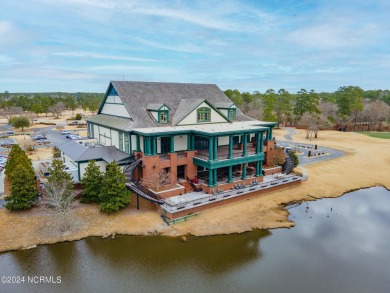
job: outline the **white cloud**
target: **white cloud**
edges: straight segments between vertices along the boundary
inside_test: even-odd
[[[117,55],[112,55],[95,53],[91,52],[73,51],[69,51],[71,52],[55,52],[51,55],[58,56],[71,57],[82,58],[103,59],[109,60],[128,61],[152,62],[158,61],[155,59],[150,59],[133,57],[129,57]]]
[[[201,47],[194,45],[189,44],[181,45],[175,45],[169,44],[148,40],[139,37],[134,39],[137,41],[145,45],[152,47],[166,50],[182,52],[191,53],[199,53],[203,51],[205,51]]]
[[[354,47],[369,42],[376,33],[378,29],[376,25],[363,25],[357,28],[347,24],[341,23],[326,23],[328,24],[313,25],[315,26],[301,28],[292,32],[287,36],[290,40],[296,43],[307,47],[323,49],[328,49],[346,47]]]

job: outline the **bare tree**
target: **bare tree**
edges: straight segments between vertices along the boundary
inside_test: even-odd
[[[49,211],[55,216],[56,222],[55,224],[59,227],[62,232],[71,228],[71,221],[70,212],[73,208],[75,204],[75,197],[76,195],[73,188],[73,184],[71,175],[67,173],[64,169],[65,167],[61,160],[56,159],[52,161],[52,166],[50,169],[50,176],[46,185],[46,205]]]
[[[75,197],[76,195],[74,191],[69,191],[68,187],[66,182],[51,182],[46,185],[46,202],[49,212],[53,214],[57,221],[57,225],[61,231],[65,231],[71,228],[71,222],[70,211],[74,208],[75,204]]]
[[[46,128],[41,128],[40,131],[41,135],[46,138],[47,132],[48,134],[48,129]]]
[[[21,115],[23,113],[23,109],[20,107],[10,106],[8,106],[0,110],[0,116],[1,116],[9,120],[14,116]]]
[[[374,102],[368,103],[364,105],[364,109],[362,113],[362,117],[361,120],[368,125],[368,131],[376,130],[381,131],[383,123],[389,119],[390,115],[390,106],[385,103],[382,101],[376,101]]]
[[[170,184],[170,177],[168,172],[164,169],[159,172],[156,172],[151,174],[142,180],[142,184],[147,186],[149,188],[159,191],[159,190],[162,186]]]
[[[314,133],[314,138],[318,138],[318,133],[320,129],[326,129],[330,127],[332,123],[333,122],[330,122],[328,118],[324,117],[324,115],[319,115],[315,114],[303,113],[301,120],[300,118],[300,123],[301,125],[306,127],[306,139],[310,139],[311,140]]]
[[[243,105],[242,110],[245,114],[256,119],[262,120],[263,116],[263,107],[260,99],[256,99],[251,102]]]
[[[57,103],[49,108],[49,112],[53,113],[53,117],[54,115],[58,119],[61,114],[63,110],[64,112],[65,106],[62,102],[57,102]]]
[[[273,166],[278,166],[283,165],[286,161],[286,156],[282,148],[277,147],[273,152],[272,159]]]

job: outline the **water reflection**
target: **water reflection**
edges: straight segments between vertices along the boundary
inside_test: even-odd
[[[137,237],[121,236],[114,239],[89,238],[81,241],[40,247],[30,250],[5,253],[0,255],[1,271],[3,275],[61,275],[64,282],[59,285],[13,286],[0,284],[0,292],[70,292],[152,292],[300,292],[390,292],[390,282],[388,278],[390,253],[387,247],[390,240],[390,192],[382,188],[371,188],[366,190],[360,190],[336,199],[325,199],[303,204],[290,210],[291,218],[296,224],[295,228],[269,231],[256,231],[239,235],[208,237],[190,237],[188,242],[162,237]]]
[[[353,259],[357,253],[364,253],[380,255],[387,250],[388,240],[387,228],[390,222],[390,210],[389,199],[389,193],[382,188],[370,188],[372,189],[360,190],[337,199],[325,199],[310,203],[307,203],[289,211],[292,213],[291,219],[296,222],[295,234],[306,239],[315,239],[318,244],[324,247],[328,247],[336,244],[340,247],[332,253],[339,257]]]
[[[107,239],[91,238],[86,239],[85,243],[90,255],[92,255],[109,266],[114,266],[120,269],[125,269],[131,263],[147,273],[152,273],[156,276],[168,274],[182,266],[194,266],[199,268],[208,274],[219,274],[252,261],[257,261],[261,257],[260,244],[259,246],[260,239],[270,235],[271,233],[265,230],[239,235],[204,237],[190,237],[187,242],[182,242],[178,239],[174,239],[156,236],[146,237],[136,237],[122,236],[118,237],[114,240]]]

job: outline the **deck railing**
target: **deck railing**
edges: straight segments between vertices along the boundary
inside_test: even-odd
[[[217,187],[214,190],[214,194],[207,195],[201,198],[187,201],[178,202],[176,203],[168,199],[164,205],[162,205],[162,208],[171,213],[174,213],[186,209],[190,209],[196,207],[200,205],[206,205],[212,202],[219,201],[226,199],[243,195],[249,193],[266,189],[291,182],[300,181],[304,179],[299,176],[292,175],[288,175],[271,181],[254,183],[257,181],[253,179],[252,184],[246,186],[238,184],[230,190],[226,191],[223,191]]]

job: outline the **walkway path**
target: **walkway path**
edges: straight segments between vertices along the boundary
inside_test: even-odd
[[[293,139],[292,140],[292,135],[298,134],[301,132],[295,129],[296,128],[286,127],[281,127],[281,129],[286,130],[287,130],[288,133],[284,135],[285,139],[288,141],[292,141]]]
[[[281,129],[287,130],[288,133],[284,135],[285,140],[277,140],[277,145],[285,147],[290,147],[294,150],[297,150],[303,153],[298,156],[300,165],[305,165],[309,164],[333,159],[338,158],[345,155],[345,153],[341,151],[330,148],[323,147],[319,145],[317,150],[312,150],[312,152],[322,152],[327,153],[327,155],[312,157],[307,156],[309,151],[308,149],[298,148],[298,145],[313,145],[316,143],[312,141],[310,143],[306,142],[301,142],[293,141],[292,136],[300,133],[300,131],[290,127],[284,127]]]

